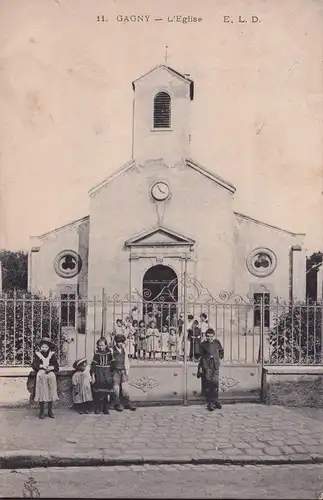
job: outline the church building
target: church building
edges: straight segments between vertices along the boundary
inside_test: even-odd
[[[234,202],[235,186],[217,175],[216,161],[206,168],[190,155],[191,134],[190,121],[191,108],[194,104],[195,84],[189,75],[182,74],[166,65],[159,65],[131,83],[134,95],[132,159],[89,191],[90,201],[89,215],[39,236],[31,238],[29,257],[29,290],[33,293],[92,300],[101,297],[103,288],[108,297],[125,297],[129,294],[136,294],[144,299],[154,300],[164,288],[175,282],[181,284],[184,271],[215,299],[225,294],[254,298],[265,293],[268,300],[277,297],[288,301],[292,284],[293,299],[305,299],[305,266],[304,235],[274,226],[235,211]],[[176,299],[181,300],[182,287],[178,285]]]

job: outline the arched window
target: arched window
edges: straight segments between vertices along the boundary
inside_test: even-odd
[[[171,99],[169,94],[165,92],[159,92],[154,99],[154,128],[170,128],[171,103]]]

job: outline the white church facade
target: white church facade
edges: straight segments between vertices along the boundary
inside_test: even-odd
[[[108,297],[137,293],[143,297],[154,298],[164,285],[176,280],[180,282],[185,271],[215,298],[224,293],[254,298],[265,292],[270,299],[276,297],[288,300],[290,291],[291,257],[293,266],[292,285],[294,299],[305,299],[305,252],[291,250],[303,248],[305,235],[276,227],[235,211],[234,204],[235,186],[216,175],[216,164],[207,169],[190,156],[190,112],[194,96],[194,83],[187,75],[181,74],[166,65],[156,67],[133,82],[134,101],[133,132],[133,158],[90,191],[90,212],[88,216],[42,235],[32,238],[29,255],[29,291],[47,296],[51,293],[62,297],[71,296],[81,299],[101,297],[103,288]]]

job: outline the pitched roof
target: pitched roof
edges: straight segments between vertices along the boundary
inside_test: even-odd
[[[173,75],[183,80],[189,84],[190,86],[190,99],[193,100],[194,94],[194,83],[192,79],[188,77],[188,75],[181,73],[167,65],[162,64],[156,66],[133,81],[132,84],[133,89],[135,92],[135,83],[149,74],[156,70],[161,68],[164,69]]]
[[[186,158],[185,163],[187,166],[200,173],[217,184],[227,189],[233,194],[236,190],[235,186],[229,182],[225,180],[199,164],[194,160]],[[125,173],[129,171],[137,165],[135,159],[133,159],[121,166],[121,167],[111,174],[100,183],[89,190],[89,195],[92,196],[98,192],[112,181]]]
[[[216,174],[207,169],[203,166],[199,164],[194,160],[186,158],[188,159],[185,160],[187,165],[188,166],[196,171],[200,173],[214,182],[230,191],[231,193],[235,193],[236,189],[234,185],[231,183],[225,180]]]
[[[57,228],[55,228],[42,234],[36,236],[32,236],[29,238],[33,239],[36,238],[40,239],[60,231],[69,227],[71,227],[75,225],[79,225],[89,220],[90,218],[89,214],[88,216],[83,217],[70,222],[63,225]]]
[[[304,233],[296,233],[267,223],[262,221],[260,221],[244,214],[238,212],[234,212],[234,216],[240,217],[253,223],[261,225],[269,228],[272,229],[283,232],[292,236],[306,236],[306,234]]]
[[[99,191],[112,181],[126,172],[132,169],[135,165],[135,160],[133,159],[123,165],[107,177],[100,183],[95,186],[88,191],[89,195],[91,196]]]

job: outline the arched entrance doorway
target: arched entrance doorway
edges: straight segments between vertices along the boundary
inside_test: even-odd
[[[154,316],[158,322],[157,327],[159,328],[163,325],[169,326],[173,315],[177,313],[178,291],[178,280],[176,272],[168,266],[162,265],[155,265],[147,270],[143,278],[142,287],[144,303],[144,315],[150,317]]]

